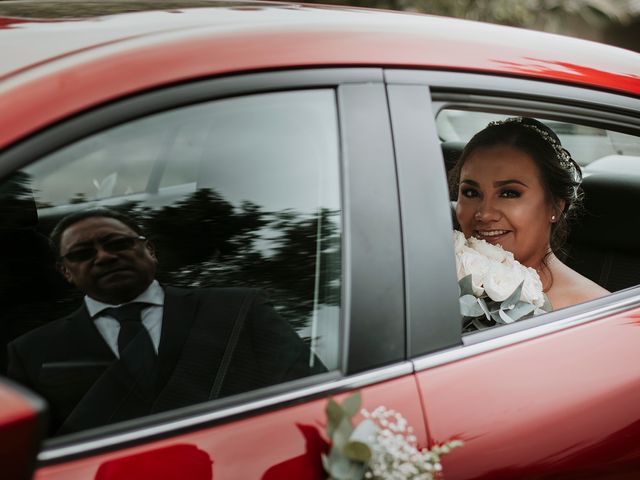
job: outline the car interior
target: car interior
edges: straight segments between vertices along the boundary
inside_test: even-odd
[[[640,284],[640,256],[632,226],[640,224],[640,211],[631,207],[640,204],[640,175],[628,175],[619,170],[604,167],[605,162],[611,157],[606,155],[583,166],[583,179],[582,186],[584,193],[583,209],[571,227],[567,242],[559,257],[572,268],[612,292],[619,291]],[[443,140],[441,145],[446,171],[450,172],[455,165],[467,142],[456,140]],[[455,192],[451,192],[452,217],[455,228],[457,224],[455,214]],[[635,156],[630,154],[618,155],[619,158],[635,160]],[[627,147],[635,155],[638,144]],[[618,153],[627,153],[621,149]]]

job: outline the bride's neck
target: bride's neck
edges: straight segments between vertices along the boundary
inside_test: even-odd
[[[540,278],[543,287],[543,291],[546,292],[552,287],[553,283],[553,275],[552,271],[555,265],[559,261],[553,252],[549,250],[549,253],[541,258],[536,264],[536,266],[532,266],[537,272]]]

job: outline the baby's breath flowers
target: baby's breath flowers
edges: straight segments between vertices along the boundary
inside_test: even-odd
[[[327,408],[327,432],[331,440],[331,448],[328,455],[322,455],[322,461],[330,480],[433,480],[442,478],[441,456],[462,445],[462,441],[454,440],[430,449],[419,449],[413,429],[399,412],[380,406],[372,411],[361,410],[363,419],[354,429],[352,419],[360,406],[360,394],[356,393],[345,399],[341,405],[330,398]]]
[[[454,440],[438,446],[434,446],[431,450],[419,448],[412,428],[401,414],[391,409],[381,406],[370,412],[363,409],[361,413],[365,419],[371,420],[378,428],[373,444],[373,453],[368,465],[368,469],[365,473],[365,478],[375,480],[433,480],[441,476],[442,468],[440,461],[441,456],[462,445],[462,441]]]

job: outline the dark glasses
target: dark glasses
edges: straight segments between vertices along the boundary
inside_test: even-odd
[[[111,253],[116,253],[132,249],[136,244],[136,242],[146,240],[146,237],[142,236],[138,236],[136,237],[122,237],[110,238],[102,241],[98,240],[97,242],[104,251]],[[63,259],[73,263],[76,263],[88,261],[94,259],[97,253],[95,246],[85,247],[75,249],[60,257],[61,261]]]

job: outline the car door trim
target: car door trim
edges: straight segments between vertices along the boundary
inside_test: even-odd
[[[399,192],[401,204],[400,212],[403,228],[403,234],[408,357],[413,357],[450,347],[460,343],[460,325],[456,322],[448,322],[441,319],[456,318],[459,314],[458,291],[449,287],[457,284],[454,254],[449,242],[442,240],[447,238],[452,239],[451,233],[453,229],[450,212],[449,192],[446,183],[446,174],[441,148],[434,140],[437,136],[429,88],[418,85],[387,85],[390,113],[393,129]],[[428,188],[425,188],[425,179],[433,179]]]
[[[610,92],[565,84],[495,75],[441,71],[427,71],[386,69],[384,72],[386,83],[399,84],[428,85],[434,93],[434,100],[439,100],[438,94],[446,95],[451,98],[451,94],[456,94],[458,99],[473,103],[475,95],[491,95],[511,102],[513,98],[535,100],[552,99],[565,108],[570,108],[576,105],[583,105],[596,110],[595,114],[602,117],[626,116],[627,123],[631,122],[640,127],[640,99],[620,92]]]
[[[634,287],[598,299],[507,325],[468,334],[462,337],[463,346],[413,359],[416,372],[425,370],[457,361],[525,341],[615,315],[634,309],[640,308],[640,287]]]
[[[172,434],[176,434],[199,428],[206,428],[235,419],[265,412],[276,407],[288,406],[364,387],[412,374],[413,363],[405,361],[399,363],[349,377],[333,378],[327,381],[294,391],[290,391],[252,401],[194,415],[187,417],[97,438],[85,440],[81,443],[75,443],[68,445],[53,446],[42,451],[38,456],[38,467],[59,463],[70,459],[92,455],[105,451],[132,445],[145,441],[158,440]],[[207,404],[197,405],[201,411]]]

